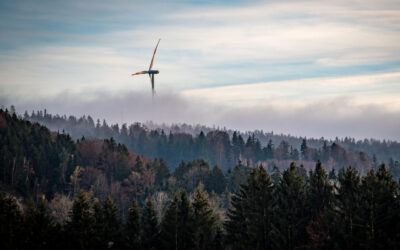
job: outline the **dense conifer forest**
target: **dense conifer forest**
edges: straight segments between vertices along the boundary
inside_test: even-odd
[[[271,168],[275,165],[281,170],[286,169],[291,162],[295,161],[297,165],[302,165],[308,170],[312,168],[318,160],[324,163],[324,168],[328,170],[333,168],[337,170],[342,167],[351,165],[364,175],[372,167],[376,169],[380,163],[385,163],[396,178],[400,178],[400,143],[395,141],[377,140],[373,139],[357,140],[348,137],[332,140],[295,137],[288,135],[276,134],[272,132],[266,133],[262,131],[241,132],[223,129],[211,128],[199,125],[193,126],[185,124],[177,125],[157,125],[150,122],[146,124],[135,123],[130,125],[124,124],[118,124],[108,125],[106,121],[94,120],[90,115],[81,117],[53,115],[44,110],[30,113],[25,112],[24,119],[39,123],[54,131],[64,131],[75,139],[79,139],[83,136],[87,138],[96,138],[107,139],[114,138],[116,142],[126,145],[133,152],[152,158],[156,157],[164,159],[172,170],[176,168],[181,161],[191,161],[197,159],[204,159],[212,166],[217,165],[225,172],[240,160],[244,162],[249,161],[251,165],[262,164]]]
[[[265,146],[253,133],[246,137],[243,133],[214,130],[193,134],[164,131],[160,129],[149,130],[141,124],[126,126],[96,124],[88,117],[78,119],[52,116],[44,112],[41,119],[49,119],[48,123],[73,124],[69,129],[51,131],[47,128],[34,122],[35,116],[18,117],[16,113],[0,109],[0,241],[4,249],[236,249],[400,249],[400,195],[397,143],[379,142],[376,153],[348,150],[338,142],[324,141],[321,147],[313,147],[309,140],[302,138],[299,147],[284,140],[275,145],[271,138]],[[392,160],[385,165],[372,155],[381,155],[378,149],[384,144],[393,151]]]

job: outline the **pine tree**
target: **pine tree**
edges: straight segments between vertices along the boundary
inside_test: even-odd
[[[275,222],[276,229],[274,231],[274,240],[275,248],[286,249],[294,249],[303,245],[306,239],[306,232],[305,228],[307,223],[305,202],[306,200],[306,186],[303,178],[297,174],[297,168],[293,162],[288,169],[284,171],[280,182],[277,188],[277,204]]]
[[[302,140],[301,149],[301,156],[303,160],[307,160],[308,158],[308,148],[306,139],[304,139]]]
[[[333,189],[329,182],[325,171],[322,167],[321,161],[316,164],[315,170],[310,172],[309,183],[307,193],[309,209],[312,218],[315,219],[319,214],[324,213],[331,208],[333,200]]]
[[[232,208],[228,210],[227,215],[229,219],[224,224],[227,234],[227,241],[226,243],[234,249],[268,249],[272,248],[272,241],[271,237],[272,225],[272,215],[274,203],[273,198],[273,185],[267,173],[263,167],[261,166],[252,170],[248,179],[247,184],[242,185],[239,191],[232,196]]]
[[[398,185],[387,170],[385,165],[381,165],[376,173],[372,170],[363,178],[361,187],[362,193],[362,210],[363,240],[361,243],[363,247],[374,249],[391,249],[400,247],[400,243],[395,238],[399,236],[395,229],[398,225],[399,221],[398,210],[398,203],[396,199],[398,195]]]
[[[179,220],[178,233],[181,237],[178,238],[178,249],[194,249],[194,228],[193,213],[193,209],[188,198],[187,192],[184,190],[181,191],[180,200],[178,206],[178,218]]]
[[[228,209],[227,214],[228,220],[224,222],[224,226],[226,233],[226,238],[225,245],[229,246],[233,249],[247,249],[249,241],[247,233],[248,229],[248,226],[246,222],[247,217],[245,209],[246,209],[246,198],[247,194],[243,183],[240,188],[231,198],[231,208]]]
[[[0,193],[0,241],[3,249],[17,249],[21,248],[21,244],[23,239],[22,235],[23,223],[22,219],[23,219],[21,212],[18,205],[16,201],[13,197],[9,195],[7,196]]]
[[[329,228],[328,221],[328,216],[329,212],[332,207],[334,198],[333,192],[333,188],[330,184],[325,171],[322,167],[321,162],[318,162],[314,170],[310,172],[310,175],[307,188],[307,198],[308,214],[309,222],[307,228],[306,227],[309,238],[308,248],[317,249],[326,248],[329,237],[329,233],[327,228]]]
[[[206,192],[204,191],[204,187],[201,182],[194,192],[193,199],[193,209],[195,232],[194,236],[195,244],[195,249],[199,249],[204,250],[212,247],[214,237],[216,236],[217,218],[215,214],[214,214],[209,202]]]
[[[159,235],[158,222],[156,212],[154,206],[154,204],[150,198],[148,198],[146,204],[146,205],[143,211],[142,222],[143,233],[142,236],[142,244],[144,249],[157,249],[158,247],[158,239]]]
[[[219,194],[220,194],[225,190],[226,186],[226,182],[225,177],[221,169],[216,165],[217,166],[214,166],[210,174],[210,176],[207,183],[207,190],[210,191],[214,191]]]
[[[264,155],[266,159],[273,159],[274,157],[274,146],[271,139],[268,142],[267,146],[264,149]]]
[[[71,248],[80,249],[92,249],[91,243],[90,239],[92,239],[94,235],[93,225],[95,221],[93,215],[93,210],[90,204],[88,194],[81,190],[73,204],[72,210],[70,215],[71,219],[67,226],[68,227],[68,231],[71,235],[72,244]]]
[[[29,202],[24,214],[24,231],[25,249],[51,249],[57,246],[57,240],[59,236],[59,228],[56,227],[52,217],[48,213],[46,204],[44,200],[39,200],[36,205],[33,201]]]
[[[175,196],[173,200],[169,202],[169,204],[163,217],[163,220],[161,224],[160,243],[163,249],[179,249],[178,246],[178,242],[181,241],[180,237],[181,237],[178,233],[179,222],[178,213],[178,205],[179,201],[177,197]]]
[[[125,232],[127,247],[131,249],[138,249],[140,246],[140,209],[139,209],[137,200],[136,199],[132,201],[131,205],[128,210],[125,228]]]
[[[334,210],[336,214],[334,220],[335,224],[332,226],[335,226],[334,231],[336,235],[334,243],[338,245],[339,248],[344,249],[356,249],[360,248],[360,242],[359,242],[361,230],[361,217],[360,219],[361,211],[360,205],[361,193],[360,178],[356,170],[351,167],[339,171],[339,183],[335,200],[336,202]]]
[[[103,228],[103,241],[108,248],[120,248],[121,246],[122,237],[120,227],[121,222],[119,218],[119,212],[117,207],[109,194],[104,202],[102,207],[103,215],[103,222],[102,220]]]
[[[104,225],[103,220],[104,222],[103,216],[104,218],[103,212],[102,205],[98,198],[94,198],[93,207],[92,205],[93,213],[93,217],[94,221],[93,226],[93,238],[91,239],[93,246],[93,248],[98,249],[104,248],[105,244],[103,240],[104,235],[103,231],[104,229]]]
[[[272,214],[274,205],[273,192],[273,185],[268,174],[261,165],[252,172],[248,180],[247,189],[247,200],[245,208],[246,209],[248,224],[248,232],[250,240],[255,249],[271,249],[272,247],[271,233],[272,229]]]

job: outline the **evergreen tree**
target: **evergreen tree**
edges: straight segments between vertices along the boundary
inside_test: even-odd
[[[29,202],[24,214],[24,241],[24,248],[29,249],[52,249],[58,245],[57,240],[59,236],[59,228],[55,226],[55,224],[52,218],[48,213],[46,204],[44,200],[39,200],[36,205],[33,201]]]
[[[199,249],[203,250],[211,248],[213,243],[214,238],[216,234],[217,218],[212,209],[209,202],[206,192],[204,191],[204,187],[201,182],[194,192],[193,199],[193,208],[194,222],[195,232],[194,237],[195,245],[195,249]]]
[[[361,193],[360,178],[356,170],[351,167],[348,168],[340,170],[338,180],[339,182],[335,201],[336,201],[334,210],[336,214],[334,221],[335,222],[333,231],[335,232],[336,236],[332,244],[337,244],[340,249],[360,249],[360,241],[359,241],[362,228],[361,227],[361,210],[360,206],[361,202]]]
[[[232,207],[227,214],[229,220],[224,223],[227,234],[227,244],[233,248],[231,249],[271,249],[273,245],[272,244],[271,234],[273,226],[272,225],[272,219],[274,203],[273,198],[273,185],[267,173],[263,167],[260,166],[251,171],[247,184],[241,185],[240,191],[233,195],[231,203]]]
[[[308,148],[306,139],[303,139],[302,142],[300,150],[301,152],[301,156],[303,160],[307,160],[308,158]]]
[[[333,193],[333,188],[330,184],[325,171],[322,167],[321,161],[316,164],[315,170],[310,172],[310,175],[307,188],[307,202],[309,223],[306,229],[309,237],[308,247],[316,249],[326,248],[329,238],[329,233],[327,229],[329,228],[328,222],[328,218],[329,212],[332,207],[333,202],[334,198]]]
[[[179,221],[178,214],[178,205],[179,201],[177,197],[175,196],[173,200],[169,202],[169,204],[163,217],[163,220],[161,224],[160,242],[163,249],[179,249],[178,246],[178,242],[179,242],[183,241],[179,238],[182,236],[178,234]]]
[[[363,235],[361,244],[363,248],[378,249],[392,249],[399,248],[400,244],[398,240],[398,232],[396,232],[396,227],[398,227],[399,219],[398,212],[394,212],[398,209],[398,202],[396,198],[398,195],[398,185],[387,170],[384,164],[378,168],[377,174],[372,170],[363,178],[361,187],[362,193],[362,215]]]
[[[321,161],[316,164],[315,170],[310,172],[309,183],[307,193],[309,209],[312,218],[315,219],[319,214],[327,212],[331,207],[333,200],[333,189],[329,182],[325,171],[322,167]]]
[[[104,248],[120,248],[121,246],[122,237],[120,227],[121,222],[119,219],[119,212],[117,207],[109,194],[103,204],[102,210],[103,214],[103,220],[101,224],[103,225],[103,229],[102,236],[103,236]]]
[[[138,206],[138,203],[136,199],[134,199],[131,204],[131,205],[128,210],[126,221],[125,230],[126,242],[127,247],[131,249],[138,249],[140,246],[140,210]]]
[[[273,186],[269,176],[261,164],[260,166],[252,171],[248,180],[247,188],[247,201],[245,205],[248,223],[248,233],[253,249],[272,249],[271,230],[272,232],[272,217],[274,204],[273,193]]]
[[[146,204],[146,205],[143,211],[142,222],[143,233],[142,238],[142,244],[144,249],[157,249],[159,244],[158,243],[159,231],[158,226],[158,222],[156,212],[154,206],[154,204],[150,198],[148,198]]]
[[[266,159],[273,159],[274,157],[274,146],[271,139],[268,142],[267,146],[264,149],[264,154]]]
[[[274,240],[275,248],[284,249],[294,249],[305,244],[305,241],[307,237],[305,228],[307,223],[305,204],[306,198],[306,186],[303,178],[297,174],[297,168],[293,162],[288,169],[284,171],[280,182],[277,188],[277,202],[276,215],[274,224],[276,225],[276,230],[274,230]]]
[[[225,190],[226,186],[226,182],[225,177],[221,169],[216,165],[212,170],[210,174],[210,176],[207,182],[207,190],[210,191],[214,191],[219,194],[220,194]]]
[[[72,210],[70,215],[71,219],[67,226],[68,227],[68,231],[71,235],[71,249],[92,249],[91,240],[94,235],[94,230],[93,225],[95,221],[93,214],[93,210],[90,204],[88,194],[81,190],[73,204]]]
[[[21,243],[23,239],[21,232],[23,228],[23,224],[21,212],[18,205],[16,201],[13,197],[9,195],[7,196],[1,193],[0,194],[0,241],[3,249],[18,249],[21,247]]]
[[[187,192],[184,189],[181,193],[180,199],[178,207],[178,218],[179,220],[178,233],[181,237],[178,238],[178,249],[193,249],[195,245],[194,244],[194,228],[193,213],[193,209],[188,198]]]

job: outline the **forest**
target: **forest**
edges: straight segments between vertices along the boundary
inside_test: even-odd
[[[215,131],[201,132],[197,135],[150,130],[139,124],[128,126],[89,125],[84,133],[70,137],[67,129],[51,131],[28,117],[20,117],[14,112],[0,110],[0,239],[5,249],[271,249],[400,249],[400,189],[398,175],[399,164],[395,157],[388,165],[361,151],[348,151],[338,143],[325,141],[320,149],[311,147],[306,139],[302,139],[299,149],[283,140],[275,147],[271,139],[264,147],[255,135],[245,136],[239,132]],[[89,118],[80,118],[75,125],[85,123]],[[44,112],[43,117],[54,117]]]
[[[187,161],[198,159],[204,159],[212,166],[217,165],[225,172],[240,160],[244,163],[248,161],[252,165],[262,164],[271,168],[276,165],[280,170],[285,170],[292,160],[310,170],[318,160],[323,161],[325,170],[336,169],[350,165],[357,169],[360,173],[365,174],[372,167],[376,169],[381,162],[389,166],[391,172],[395,175],[396,179],[400,177],[399,167],[400,155],[400,143],[395,141],[378,140],[374,139],[356,140],[348,137],[341,139],[337,138],[333,140],[296,137],[288,135],[279,135],[272,132],[266,133],[262,131],[252,131],[244,132],[212,128],[199,125],[193,126],[185,124],[168,126],[164,124],[159,125],[148,122],[147,124],[135,123],[129,125],[125,124],[118,124],[108,125],[105,120],[95,122],[91,116],[78,117],[62,115],[53,115],[44,110],[30,113],[25,112],[23,118],[43,125],[54,131],[63,131],[75,139],[79,139],[83,136],[87,138],[96,138],[107,139],[114,138],[116,142],[126,145],[132,152],[152,158],[162,158],[167,162],[171,170],[175,169],[182,160]]]

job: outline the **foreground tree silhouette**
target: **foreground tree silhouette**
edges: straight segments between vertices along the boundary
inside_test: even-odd
[[[96,248],[99,249],[116,248],[120,248],[122,244],[122,236],[120,228],[121,223],[118,216],[118,209],[109,194],[106,199],[102,205],[96,200],[93,209],[94,207],[94,214],[95,222],[94,226],[95,230]]]
[[[7,196],[0,193],[0,241],[2,246],[6,249],[18,249],[21,243],[21,236],[22,222],[23,216],[22,218],[21,212],[15,200],[12,196]]]
[[[225,228],[227,232],[227,244],[233,248],[231,249],[247,249],[250,247],[253,249],[270,249],[273,247],[271,238],[272,226],[272,219],[274,203],[273,198],[273,185],[268,174],[262,166],[259,167],[252,170],[248,179],[247,184],[241,185],[239,192],[232,196],[232,208],[228,210],[228,216],[229,220],[225,223]]]
[[[194,242],[194,228],[193,213],[193,209],[190,203],[187,192],[184,189],[181,193],[178,208],[178,222],[179,220],[178,229],[178,233],[181,237],[178,238],[178,249],[192,249],[195,247]]]
[[[398,209],[398,185],[387,170],[385,165],[381,165],[375,174],[374,170],[372,170],[363,178],[361,186],[362,194],[362,207],[363,233],[361,245],[365,248],[376,249],[395,249],[400,247],[399,241],[394,240],[399,237],[396,227],[398,227],[399,220]]]
[[[72,244],[71,249],[92,249],[92,240],[94,236],[94,227],[93,227],[95,220],[93,214],[93,210],[90,204],[88,194],[81,190],[78,195],[73,205],[70,217],[71,217],[71,221],[68,223],[67,228],[68,231],[71,235],[71,240],[70,244]]]
[[[200,249],[202,250],[211,248],[219,226],[217,223],[218,218],[214,213],[211,207],[206,193],[204,190],[204,186],[201,182],[196,189],[193,196],[193,208],[194,222],[195,232],[194,236],[195,244],[195,249]]]
[[[178,198],[175,196],[173,200],[169,202],[169,204],[164,215],[163,220],[161,226],[160,242],[163,249],[179,249],[178,246],[178,241],[180,242],[181,241],[180,236],[178,233],[179,222],[178,217]]]
[[[47,210],[47,206],[44,200],[40,200],[36,203],[30,201],[24,213],[24,229],[23,227],[24,235],[24,248],[29,249],[51,249],[57,246],[57,241],[59,236],[60,228],[56,226],[52,218],[49,214]]]
[[[308,183],[307,188],[307,202],[308,218],[309,222],[306,229],[309,237],[309,243],[306,245],[310,248],[315,249],[325,248],[329,237],[328,227],[329,211],[331,210],[332,206],[334,200],[333,189],[329,181],[326,173],[322,166],[321,162],[318,162],[315,167],[314,171],[310,171]]]
[[[334,207],[335,215],[334,222],[335,228],[333,229],[336,235],[333,244],[336,244],[339,249],[356,249],[360,248],[360,242],[359,242],[361,230],[361,224],[362,222],[360,217],[361,213],[361,197],[360,178],[356,170],[350,167],[349,168],[340,170],[339,175],[339,186],[337,190],[335,209]]]
[[[283,172],[281,180],[277,188],[276,198],[277,202],[277,207],[275,211],[276,212],[274,218],[275,220],[276,230],[274,230],[274,248],[285,249],[294,249],[305,244],[307,237],[306,230],[305,230],[307,222],[306,211],[306,186],[303,177],[298,175],[297,168],[293,162],[288,169]]]
[[[126,225],[125,226],[125,232],[126,246],[131,249],[138,249],[140,246],[140,210],[138,206],[138,203],[136,199],[134,199],[131,204],[130,208],[128,209]]]
[[[142,222],[142,229],[143,227],[142,236],[142,245],[144,249],[158,249],[159,244],[158,240],[159,236],[158,222],[155,209],[154,204],[150,198],[148,198],[146,204],[143,211]]]

